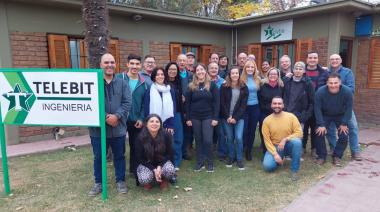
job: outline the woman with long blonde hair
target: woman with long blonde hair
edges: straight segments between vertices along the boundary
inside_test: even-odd
[[[197,162],[194,171],[200,171],[205,166],[205,162],[207,162],[207,172],[213,172],[214,168],[212,154],[213,129],[218,123],[220,101],[219,98],[219,92],[215,83],[211,81],[209,76],[207,74],[207,68],[202,64],[195,65],[195,73],[192,81],[189,85],[189,88],[186,97],[185,105],[186,111],[185,116],[187,126],[192,126],[196,145],[196,152]]]
[[[253,61],[247,61],[244,66],[241,77],[241,81],[247,85],[248,89],[248,98],[247,105],[244,116],[244,136],[245,157],[247,161],[252,161],[252,153],[253,143],[254,143],[257,124],[259,121],[260,115],[260,111],[258,98],[257,93],[260,88],[261,80],[259,76],[259,72],[256,63]]]

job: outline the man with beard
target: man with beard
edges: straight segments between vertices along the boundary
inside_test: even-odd
[[[302,144],[301,140],[302,136],[302,130],[301,125],[296,116],[291,113],[283,111],[284,105],[283,99],[278,96],[272,99],[271,107],[273,111],[273,113],[264,119],[262,130],[264,140],[267,150],[264,157],[263,163],[263,167],[265,171],[270,172],[274,171],[279,165],[283,165],[284,161],[284,156],[289,156],[292,158],[291,163],[291,179],[294,181],[298,180],[298,173],[300,165],[300,160],[302,152]]]
[[[131,94],[128,85],[124,80],[114,77],[116,65],[114,57],[108,53],[101,57],[100,67],[103,69],[105,99],[104,100],[106,116],[106,145],[111,147],[113,154],[113,162],[115,171],[116,187],[118,193],[123,194],[127,193],[127,187],[125,181],[125,172],[126,166],[124,153],[125,154],[126,123],[131,104]],[[101,129],[98,127],[90,127],[89,132],[94,155],[94,170],[95,184],[88,194],[90,196],[95,196],[102,192],[102,178],[101,155]]]

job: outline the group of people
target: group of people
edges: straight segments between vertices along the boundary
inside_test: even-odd
[[[355,82],[352,70],[342,66],[342,58],[337,54],[331,55],[329,68],[323,67],[318,63],[318,52],[311,51],[307,55],[306,64],[298,60],[292,68],[290,56],[285,55],[280,58],[280,68],[271,67],[270,61],[264,60],[259,68],[253,55],[240,53],[237,58],[238,66],[228,67],[230,61],[226,55],[210,54],[208,64],[195,64],[195,55],[191,52],[178,55],[176,62],[170,62],[164,67],[156,67],[155,56],[147,55],[143,60],[140,56],[132,54],[128,56],[127,70],[121,73],[115,74],[115,59],[110,53],[102,56],[100,66],[104,71],[107,148],[112,150],[116,181],[116,188],[119,193],[126,193],[125,174],[126,170],[125,157],[125,141],[127,131],[130,151],[129,173],[136,178],[136,184],[141,185],[148,191],[157,182],[163,190],[169,182],[176,183],[176,173],[180,168],[182,160],[190,160],[190,151],[195,140],[195,156],[196,160],[194,171],[198,172],[204,169],[208,172],[214,172],[213,144],[215,144],[217,157],[226,163],[226,167],[230,168],[235,164],[240,171],[245,169],[244,161],[252,161],[252,151],[257,127],[259,131],[263,155],[262,162],[264,170],[270,172],[284,163],[284,157],[289,157],[291,161],[291,180],[297,180],[302,155],[306,150],[309,133],[311,138],[311,150],[317,164],[322,165],[326,162],[327,152],[325,141],[326,136],[332,153],[333,163],[339,167],[348,142],[350,146],[352,159],[361,160],[358,138],[358,127],[353,110],[353,96],[355,89]],[[100,128],[90,128],[91,143],[93,148],[95,185],[88,194],[94,196],[101,193],[101,161]]]

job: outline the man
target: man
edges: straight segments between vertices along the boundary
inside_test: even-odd
[[[187,60],[186,69],[191,72],[192,72],[196,71],[194,70],[195,60],[195,56],[193,52],[187,52],[186,54]]]
[[[322,67],[319,63],[318,53],[314,51],[310,51],[312,52],[308,52],[306,60],[307,65],[306,66],[306,70],[305,74],[311,81],[315,92],[321,87],[325,85],[327,80],[328,74],[327,70]],[[309,129],[310,127],[311,147],[311,153],[313,157],[317,157],[316,152],[315,134],[316,126],[316,122],[315,117],[313,112],[311,117],[305,122],[303,132],[303,140],[302,140],[304,152],[306,150],[307,141],[309,137]]]
[[[150,77],[153,70],[156,66],[155,57],[154,57],[150,55],[146,55],[144,59],[143,68],[143,70],[141,72],[141,77],[142,75],[146,83],[149,87],[152,83],[151,77]]]
[[[228,69],[228,57],[225,55],[221,55],[219,59],[219,68],[218,75],[224,79],[227,75],[229,70]]]
[[[129,172],[134,176],[136,175],[136,171],[137,167],[135,153],[135,141],[143,126],[144,114],[144,96],[148,86],[145,82],[145,79],[138,73],[141,69],[141,57],[137,55],[131,54],[128,56],[127,71],[117,75],[118,78],[124,79],[127,84],[132,96],[132,105],[130,109],[129,114],[127,121],[128,140],[130,149],[129,168]]]
[[[305,64],[301,61],[295,63],[293,71],[294,75],[290,78],[285,77],[284,84],[285,82],[284,91],[284,99],[285,111],[293,113],[298,119],[302,127],[307,120],[311,117],[314,112],[313,110],[314,98],[314,88],[311,81],[304,75],[305,71]]]
[[[291,62],[291,60],[289,56],[287,55],[283,55],[280,59],[280,64],[281,76],[282,80],[285,76],[289,78],[292,77]]]
[[[247,54],[243,52],[239,54],[237,59],[238,61],[238,62],[240,73],[242,73],[244,66],[247,61]]]
[[[247,60],[255,62],[256,58],[254,54],[248,54],[247,59]]]
[[[327,154],[325,142],[325,136],[330,130],[329,126],[332,124],[338,129],[338,140],[333,153],[333,164],[336,166],[341,166],[341,159],[347,145],[349,130],[348,123],[350,122],[352,114],[353,95],[348,87],[342,84],[341,79],[338,73],[332,73],[328,76],[327,85],[322,87],[316,92],[314,109],[317,127],[316,132],[317,154],[318,155],[317,164],[322,165],[325,163]]]
[[[282,97],[277,96],[272,99],[271,106],[273,113],[264,119],[262,130],[264,140],[267,150],[264,157],[263,162],[263,167],[265,171],[270,172],[275,170],[279,165],[283,165],[284,161],[284,156],[289,156],[292,158],[291,163],[291,179],[294,181],[298,180],[297,174],[299,170],[300,164],[300,160],[302,152],[302,145],[301,141],[302,135],[302,131],[301,126],[296,116],[291,113],[283,111],[284,105]]]
[[[352,70],[341,65],[342,61],[341,57],[337,54],[330,55],[330,66],[329,73],[336,73],[340,75],[341,80],[342,84],[350,88],[353,95],[355,91],[355,81],[354,76]],[[358,125],[354,111],[352,111],[352,116],[348,123],[349,131],[349,143],[351,151],[351,155],[353,160],[360,161],[362,160],[358,139]],[[326,126],[329,128],[329,132],[327,136],[328,141],[333,145],[336,143],[336,135],[335,128],[332,124],[332,126]]]
[[[126,122],[131,105],[131,97],[127,82],[113,76],[114,74],[116,66],[114,57],[108,53],[102,56],[101,59],[100,66],[103,70],[104,83],[105,99],[104,98],[106,117],[106,145],[111,147],[113,154],[113,160],[115,172],[116,184],[116,188],[119,193],[123,194],[127,193],[127,189],[125,181],[125,152]],[[95,184],[88,194],[90,196],[95,196],[102,192],[101,146],[101,131],[99,127],[90,127],[89,132],[94,155],[94,170]]]
[[[213,63],[217,63],[218,65],[219,61],[219,55],[216,53],[211,53],[209,56],[209,64],[215,62]]]
[[[182,98],[183,102],[184,103],[186,102],[185,97],[184,97],[188,90],[188,84],[191,82],[192,78],[192,73],[186,69],[186,66],[187,58],[185,54],[179,54],[177,57],[177,64],[179,67],[179,73],[181,82],[181,86],[183,94]],[[188,148],[192,143],[193,141],[193,137],[192,128],[190,127],[184,122],[183,124],[184,130],[184,138],[182,148],[182,156],[184,160],[189,160],[191,159],[189,155]]]

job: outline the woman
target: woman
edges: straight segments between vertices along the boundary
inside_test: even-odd
[[[266,78],[267,78],[267,74],[270,68],[270,64],[269,60],[264,60],[262,63],[262,65],[261,70],[259,75],[262,80]]]
[[[173,144],[174,154],[174,165],[176,170],[178,171],[182,160],[182,154],[183,136],[183,128],[182,119],[183,121],[182,115],[184,112],[182,101],[182,91],[181,82],[179,74],[179,68],[177,64],[173,62],[171,62],[166,65],[164,75],[167,76],[168,81],[171,88],[174,92],[176,98],[175,99],[175,107],[176,109],[174,113],[174,140]]]
[[[273,97],[278,96],[283,96],[283,90],[284,84],[282,80],[281,79],[281,73],[279,69],[275,68],[270,68],[268,72],[268,77],[262,81],[262,85],[258,95],[260,105],[260,109],[261,113],[259,125],[260,129],[261,145],[264,154],[266,152],[266,148],[264,144],[263,136],[261,131],[262,127],[263,120],[269,115],[272,113],[271,104]]]
[[[163,125],[161,120],[159,116],[155,114],[150,114],[146,119],[145,124],[142,130],[137,139],[136,146],[136,155],[138,167],[137,168],[137,178],[140,185],[143,185],[145,190],[150,190],[153,185],[152,185],[155,181],[160,184],[160,189],[165,189],[168,184],[167,182],[174,177],[175,173],[175,168],[171,161],[173,157],[172,142],[172,136],[167,132],[163,129]]]
[[[202,63],[195,66],[195,73],[192,81],[189,85],[189,89],[186,95],[186,123],[188,126],[192,126],[196,144],[196,150],[197,162],[194,171],[201,171],[207,160],[207,172],[213,172],[214,168],[212,154],[213,128],[218,124],[219,104],[220,106],[218,89],[215,83],[211,82],[210,77],[207,75],[206,68]]]
[[[245,156],[247,161],[252,161],[252,151],[253,145],[255,138],[257,123],[259,122],[260,114],[259,102],[258,100],[257,93],[260,88],[260,84],[261,80],[258,75],[258,70],[255,61],[247,61],[243,68],[241,79],[248,87],[248,99],[244,117],[245,128],[244,131],[244,136]]]
[[[152,84],[150,88],[146,91],[144,99],[144,106],[145,116],[148,116],[150,114],[157,114],[161,118],[163,122],[163,126],[170,134],[174,134],[174,111],[176,110],[175,105],[175,96],[174,92],[168,82],[166,76],[165,78],[164,69],[159,67],[153,70],[151,76]]]
[[[238,67],[233,67],[230,71],[226,78],[226,83],[222,86],[221,91],[221,113],[224,131],[227,138],[228,154],[227,167],[232,167],[232,163],[236,158],[238,169],[240,170],[244,170],[243,157],[243,141],[244,119],[244,114],[246,109],[248,96],[248,89],[246,85],[241,81]]]

